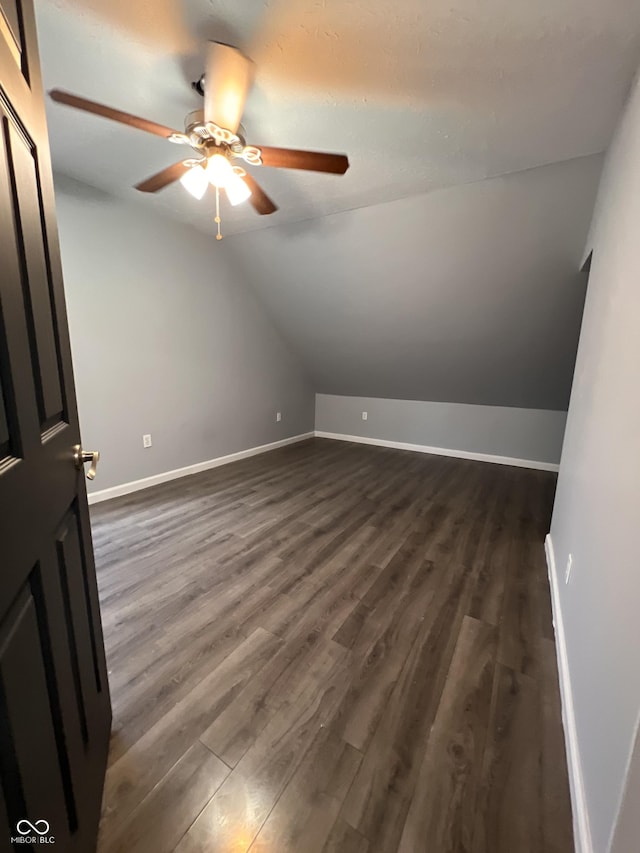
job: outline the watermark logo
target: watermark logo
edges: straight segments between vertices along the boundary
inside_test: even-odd
[[[41,836],[48,834],[49,830],[49,823],[44,820],[36,821],[34,825],[28,821],[23,819],[24,820],[19,821],[16,827],[17,832],[21,835],[27,835],[31,832],[36,833]]]
[[[37,820],[33,823],[26,819],[23,819],[17,822],[16,827],[17,836],[11,838],[11,844],[55,844],[55,837],[50,834],[50,824],[44,819]]]

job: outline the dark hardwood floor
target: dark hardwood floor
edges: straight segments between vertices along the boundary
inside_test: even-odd
[[[554,474],[316,439],[92,507],[92,518],[114,713],[114,725],[99,848],[101,852],[350,853],[567,853],[574,849],[543,538],[548,529],[555,478]]]

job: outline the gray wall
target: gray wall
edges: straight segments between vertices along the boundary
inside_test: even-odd
[[[566,417],[566,412],[516,408],[343,396],[317,394],[316,399],[316,429],[320,431],[469,452],[511,457],[518,459],[554,464],[559,462]],[[362,411],[367,412],[367,421],[362,420]]]
[[[640,88],[636,83],[628,108],[609,153],[589,240],[593,258],[565,437],[551,532],[560,587],[560,595],[584,784],[595,853],[607,852],[621,801],[640,705],[640,617],[640,521]],[[630,779],[636,779],[634,789],[627,789],[625,813],[640,812],[639,755],[637,750]],[[615,853],[629,853],[640,844],[637,835],[632,849],[616,839]],[[569,585],[564,584],[564,571],[569,553],[574,557]]]
[[[318,393],[566,410],[584,299],[584,281],[577,273],[592,211],[602,161],[600,155],[570,161],[308,221],[230,237],[225,247],[312,373]]]
[[[120,201],[62,177],[56,178],[56,199],[83,445],[87,449],[99,449],[102,455],[98,477],[91,488],[95,491],[313,430],[314,394],[305,374],[241,278],[226,262],[223,246],[210,237],[151,213],[142,206]],[[152,433],[153,448],[143,449],[142,434]],[[276,411],[282,411],[283,421],[276,424]]]

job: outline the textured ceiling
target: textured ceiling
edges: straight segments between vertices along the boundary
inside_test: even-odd
[[[60,87],[180,129],[185,114],[202,103],[189,87],[202,71],[205,39],[223,40],[241,46],[257,63],[256,83],[243,118],[249,142],[347,152],[353,165],[345,177],[261,169],[259,179],[282,209],[274,216],[259,218],[248,205],[224,211],[224,227],[227,234],[301,220],[602,151],[607,145],[640,54],[640,3],[636,0],[541,0],[532,3],[503,0],[135,0],[36,0],[45,85]],[[211,196],[197,203],[178,184],[152,198],[136,193],[130,186],[181,157],[182,150],[165,141],[55,104],[47,105],[54,169],[119,196],[129,197],[213,233]]]

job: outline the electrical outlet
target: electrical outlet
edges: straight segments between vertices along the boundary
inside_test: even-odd
[[[365,411],[363,411],[362,414],[362,420],[365,421],[368,419],[368,413]]]
[[[143,446],[144,448],[148,448],[152,446],[152,438],[151,434],[144,434],[142,438],[143,440]]]
[[[282,414],[281,412],[277,412],[276,415],[276,422],[281,422],[282,418]]]
[[[568,556],[565,572],[565,584],[569,583],[572,568],[573,560],[571,552]]]

